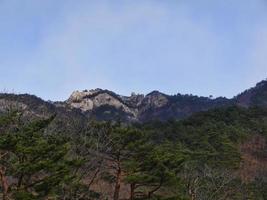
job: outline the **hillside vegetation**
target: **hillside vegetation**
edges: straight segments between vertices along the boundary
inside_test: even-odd
[[[267,188],[266,182],[267,172],[266,153],[267,121],[267,109],[253,107],[249,109],[233,106],[226,108],[220,108],[196,114],[184,120],[178,121],[173,120],[165,122],[156,121],[143,124],[126,124],[118,122],[103,122],[89,121],[75,134],[66,134],[61,128],[65,125],[57,126],[56,116],[52,116],[46,119],[35,119],[23,120],[23,113],[16,111],[11,111],[1,116],[0,123],[1,134],[0,139],[0,169],[1,195],[3,200],[12,199],[115,199],[178,199],[204,200],[213,199],[248,199],[263,200],[267,198],[266,194]],[[252,146],[256,148],[248,148]]]

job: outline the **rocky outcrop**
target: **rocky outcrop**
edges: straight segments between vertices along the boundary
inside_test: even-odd
[[[142,122],[152,120],[167,120],[171,118],[180,119],[190,115],[195,112],[207,110],[213,107],[226,105],[229,104],[230,100],[224,98],[212,99],[203,97],[199,97],[191,95],[179,95],[172,96],[164,94],[158,91],[154,91],[146,95],[132,93],[131,96],[123,96],[107,90],[96,89],[94,90],[75,91],[65,103],[68,107],[79,109],[88,116],[100,119],[111,120],[120,118],[120,120],[127,121],[138,121]]]
[[[126,100],[125,102],[120,96],[119,96],[115,94],[110,91],[98,89],[94,90],[85,90],[80,92],[78,91],[73,92],[69,99],[65,102],[71,107],[80,109],[84,113],[88,112],[89,113],[96,109],[97,109],[103,106],[110,106],[114,108],[115,109],[120,110],[131,115],[135,118],[137,117],[137,109],[128,105]]]

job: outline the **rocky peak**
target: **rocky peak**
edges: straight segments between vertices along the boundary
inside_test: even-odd
[[[169,101],[168,96],[158,91],[152,91],[152,92],[146,95],[142,103],[142,104],[153,108],[157,108],[162,107],[168,104]]]
[[[104,106],[109,106],[114,107],[114,108],[130,114],[135,116],[137,112],[133,109],[129,108],[120,96],[110,91],[106,90],[98,89],[93,89],[95,90],[91,90],[77,91],[73,92],[70,97],[66,102],[70,107],[77,108],[84,112],[90,112],[96,109],[98,109]]]
[[[257,89],[258,88],[267,87],[267,79],[265,80],[264,80],[256,84]]]
[[[73,92],[67,101],[70,102],[79,102],[83,100],[86,96],[90,96],[102,91],[104,90],[98,88],[97,89],[87,90],[79,91],[77,90]]]
[[[153,96],[164,95],[166,95],[162,93],[157,90],[155,90],[151,92],[146,95],[147,96]]]
[[[133,92],[132,91],[131,96],[120,96],[120,97],[124,103],[133,108],[138,108],[141,104],[144,98],[144,95],[142,94],[137,94]]]

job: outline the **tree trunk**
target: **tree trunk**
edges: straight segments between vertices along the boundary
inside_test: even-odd
[[[130,200],[134,200],[135,184],[131,184],[130,187]]]
[[[121,183],[121,170],[120,163],[118,163],[118,167],[116,175],[116,182],[114,191],[113,200],[119,200],[120,187]]]
[[[189,194],[191,200],[196,200],[197,198],[197,193],[196,195],[197,187],[198,177],[194,178],[193,180],[189,180],[188,187],[187,185],[188,190],[188,194]]]
[[[162,185],[163,181],[164,180],[161,180],[158,186],[151,191],[148,192],[148,198],[150,199],[154,193],[160,189]]]
[[[196,200],[196,196],[195,193],[190,191],[190,194],[191,200]]]
[[[3,196],[3,200],[7,200],[8,198],[7,194],[8,192],[8,184],[7,180],[5,176],[5,170],[2,166],[0,169],[0,176],[2,188]]]

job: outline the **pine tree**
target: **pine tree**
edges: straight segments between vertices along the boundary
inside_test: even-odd
[[[0,139],[0,146],[1,158],[0,162],[1,174],[1,186],[3,195],[3,199],[8,199],[8,197],[24,200],[29,199],[41,199],[56,195],[57,190],[59,190],[63,183],[67,183],[73,178],[70,174],[71,166],[73,162],[66,158],[68,152],[69,146],[62,138],[58,138],[56,134],[50,135],[45,135],[45,129],[53,119],[52,118],[45,120],[41,120],[17,126],[16,129],[5,129],[6,131],[1,132]],[[7,116],[5,119],[2,118],[0,126],[2,128],[6,127],[14,117]],[[14,121],[12,123],[14,127]]]

